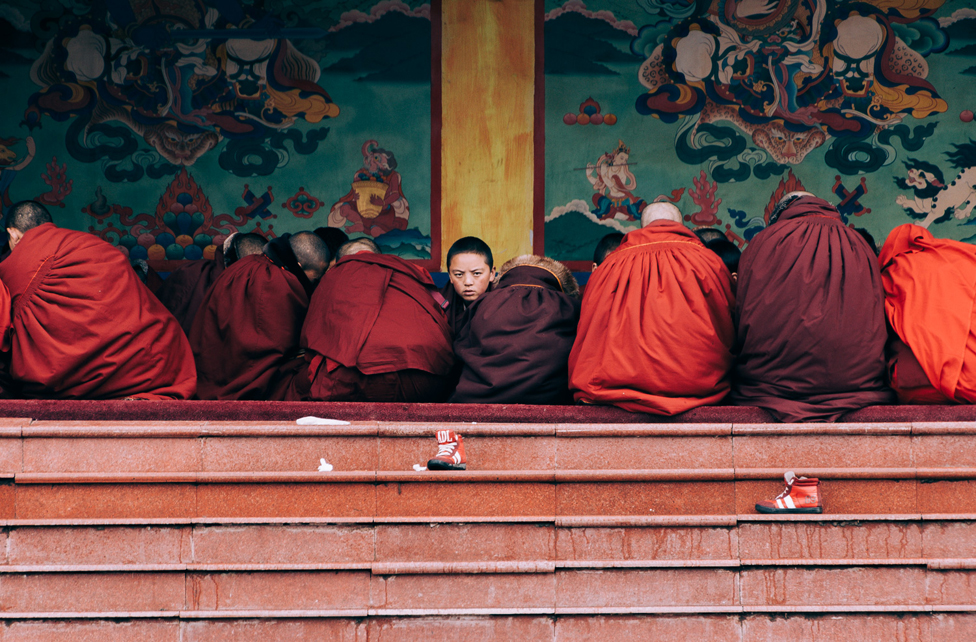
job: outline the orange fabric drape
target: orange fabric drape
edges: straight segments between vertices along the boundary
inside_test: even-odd
[[[928,230],[917,225],[908,224],[896,227],[888,237],[880,253],[886,317],[893,332],[908,347],[933,388],[950,400],[969,403],[976,402],[976,342],[974,308],[976,301],[976,247],[962,242],[934,238]],[[913,382],[898,381],[896,365],[892,384],[903,401],[926,401],[939,400],[933,394],[919,396],[919,387]]]
[[[704,247],[692,232],[679,223],[659,222],[627,234],[619,248],[591,275],[585,291],[577,337],[569,358],[570,384],[577,402],[611,404],[635,412],[672,415],[703,405],[719,403],[729,391],[734,333],[732,314],[734,303],[730,274],[718,256]]]

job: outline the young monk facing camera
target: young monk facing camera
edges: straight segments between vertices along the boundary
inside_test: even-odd
[[[449,304],[446,310],[452,334],[459,332],[461,320],[469,305],[490,289],[496,276],[491,249],[485,242],[476,237],[464,237],[455,242],[448,251],[447,258],[449,283],[440,291]]]

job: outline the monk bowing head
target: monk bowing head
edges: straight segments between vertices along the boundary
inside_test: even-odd
[[[8,210],[5,224],[7,233],[9,238],[8,243],[12,251],[20,241],[26,232],[45,223],[53,223],[52,216],[45,206],[35,201],[21,201],[11,206]]]
[[[239,259],[255,254],[260,254],[267,241],[261,234],[253,233],[235,233],[228,237],[224,244],[224,259],[225,267],[228,267]]]
[[[674,204],[667,202],[656,202],[650,204],[644,208],[641,218],[641,227],[646,227],[652,223],[659,220],[682,223],[682,215],[680,211]]]
[[[453,244],[448,252],[447,259],[449,278],[457,294],[465,301],[470,303],[485,293],[496,276],[491,249],[485,242],[478,238],[469,236],[460,239]]]
[[[316,284],[326,272],[331,258],[328,247],[322,239],[312,232],[304,231],[289,236],[289,245],[299,265],[311,283]]]
[[[361,237],[349,241],[343,244],[339,249],[337,253],[337,259],[356,254],[363,253],[383,254],[379,247],[372,239],[365,237]]]

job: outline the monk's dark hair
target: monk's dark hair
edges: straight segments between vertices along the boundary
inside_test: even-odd
[[[718,255],[728,269],[730,273],[737,273],[739,260],[741,255],[741,250],[733,243],[724,237],[713,239],[705,243],[706,248]]]
[[[378,254],[382,254],[382,252],[377,244],[371,238],[365,237],[359,237],[351,240],[341,246],[337,253],[337,258],[342,258],[362,251],[366,251]]]
[[[866,241],[876,256],[879,255],[879,249],[874,238],[866,229],[857,227],[852,228]]]
[[[452,260],[457,254],[475,254],[483,257],[489,269],[493,268],[493,256],[490,247],[482,239],[472,236],[468,236],[457,240],[450,248],[447,255],[447,264],[449,268]]]
[[[696,235],[703,244],[706,244],[710,241],[721,238],[727,238],[724,233],[717,229],[712,227],[703,227],[693,230]]]
[[[617,249],[623,240],[625,234],[618,232],[614,232],[603,236],[596,246],[594,253],[593,261],[597,266],[601,265],[610,253]]]
[[[324,274],[331,258],[328,247],[322,239],[312,232],[302,231],[290,236],[289,244],[299,264],[305,269],[312,270],[320,274]]]
[[[5,222],[5,228],[10,229],[16,229],[21,232],[25,232],[45,223],[54,223],[50,213],[44,205],[35,201],[29,200],[27,201],[21,201],[12,205],[7,212]]]
[[[335,257],[340,247],[344,244],[349,241],[348,235],[339,228],[333,227],[319,227],[313,232],[323,240],[329,249],[330,253],[330,257]]]

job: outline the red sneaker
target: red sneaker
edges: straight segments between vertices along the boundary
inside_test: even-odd
[[[439,430],[436,434],[438,442],[438,451],[436,457],[428,461],[427,466],[428,470],[466,470],[466,461],[462,436],[451,430]]]
[[[819,514],[823,512],[823,507],[820,492],[820,481],[816,478],[797,477],[791,470],[785,474],[787,488],[773,500],[764,500],[755,505],[757,511],[763,513],[814,513]]]

